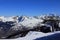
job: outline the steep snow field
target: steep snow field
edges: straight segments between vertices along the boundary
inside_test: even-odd
[[[51,37],[51,38],[55,38],[54,39],[57,37],[58,38],[57,36],[59,36],[60,34],[57,33],[60,33],[60,32],[58,32],[48,33],[36,32],[30,31],[32,32],[30,32],[23,38],[20,39],[23,40],[35,40],[33,39],[37,40],[37,38],[41,38],[43,37],[52,35]],[[54,34],[59,34],[57,35],[56,36]],[[54,35],[54,37],[52,37],[53,35]],[[19,39],[21,38],[16,38]],[[44,40],[46,40],[45,38]],[[47,37],[47,38],[48,38],[49,37]],[[39,40],[40,40],[41,39],[39,39]]]
[[[33,31],[30,31],[25,37],[21,37],[14,39],[0,39],[1,40],[60,40],[60,31],[53,32],[49,33],[45,33]]]
[[[34,18],[34,17],[25,17],[24,15],[22,18],[20,17],[20,22],[19,23],[21,25],[25,26],[26,28],[33,28],[34,26],[37,26],[38,23],[41,23],[43,21],[42,19],[39,19],[38,17],[37,18]],[[38,19],[37,18],[38,18]]]

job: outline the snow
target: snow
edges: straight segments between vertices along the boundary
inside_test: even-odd
[[[14,39],[0,39],[1,40],[38,40],[38,38],[41,38],[39,40],[42,39],[40,40],[44,39],[43,40],[47,39],[45,40],[50,39],[57,39],[60,38],[60,31],[51,32],[49,33],[45,33],[34,31],[30,31],[25,37],[21,37]],[[56,34],[56,35],[55,36],[55,34]],[[54,37],[55,38],[53,38],[53,37]],[[56,38],[56,37],[57,37],[58,38]]]
[[[15,29],[18,30],[19,30],[24,27],[28,29],[31,29],[38,25],[38,23],[44,22],[42,21],[44,20],[40,19],[40,16],[36,18],[34,17],[22,16],[13,16],[9,17],[5,16],[0,16],[0,21],[5,22],[9,21],[16,22],[14,24],[16,25],[12,27],[15,31]],[[38,19],[37,20],[37,18],[38,18]]]
[[[0,16],[0,21],[4,21],[5,17],[4,19],[4,16]]]
[[[19,17],[15,16],[8,17],[4,16],[0,16],[0,21],[6,22],[7,21],[13,21],[17,20],[18,22],[17,18]],[[14,19],[15,18],[17,19]]]
[[[7,21],[11,21],[16,22],[15,26],[11,27],[13,30],[22,30],[23,29],[22,26],[24,26],[26,28],[31,29],[38,25],[39,22],[39,24],[44,21],[41,19],[45,17],[45,16],[32,17],[30,17],[24,16],[20,17],[22,16],[19,17],[15,16],[9,17],[0,16],[0,21],[6,22]],[[35,39],[44,37],[52,35],[59,33],[60,33],[60,31],[53,32],[47,33],[38,32],[34,31],[32,31],[28,32],[28,33],[25,37],[21,37],[14,39],[0,39],[1,40],[34,40]],[[41,27],[43,25],[44,27],[45,24],[41,24]],[[46,26],[50,27],[50,25],[46,25]],[[17,20],[19,19],[18,18],[22,17],[20,18],[22,19]],[[59,25],[60,27],[60,22]]]
[[[24,37],[22,38],[16,38],[19,40],[34,40],[34,39],[43,37],[55,34],[60,33],[60,31],[51,33],[47,33],[37,32],[33,31],[35,32],[31,31]]]
[[[19,24],[24,26],[28,28],[32,28],[37,25],[37,24],[42,22],[44,20],[40,19],[37,19],[33,17],[29,17],[28,19],[26,16],[22,22],[19,22]]]

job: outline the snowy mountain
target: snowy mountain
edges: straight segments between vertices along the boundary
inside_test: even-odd
[[[23,37],[27,37],[27,39],[29,34],[30,36],[33,37],[31,35],[35,35],[33,34],[30,35],[30,32],[31,30],[32,32],[31,33],[33,33],[34,30],[35,31],[39,33],[40,33],[39,36],[41,33],[39,32],[43,32],[42,37],[44,33],[45,36],[45,33],[57,31],[60,31],[60,20],[59,22],[60,18],[58,15],[57,17],[55,16],[42,15],[40,16],[34,16],[30,17],[26,16],[13,16],[9,17],[5,16],[0,16],[0,38],[4,39],[5,38],[13,38]],[[35,39],[35,37],[37,35],[33,36]],[[39,35],[37,33],[34,34],[36,34]],[[37,38],[40,37],[40,36],[37,37]],[[30,39],[32,40],[34,38]],[[57,19],[58,21],[55,20]],[[58,19],[56,18],[58,17]],[[53,26],[52,24],[53,22]],[[51,19],[52,19],[52,20],[51,21]],[[47,20],[49,21],[46,21]],[[57,24],[57,25],[56,26],[56,24]],[[53,28],[54,28],[54,29],[53,30]],[[29,36],[29,38],[30,38],[30,37]],[[19,39],[20,39],[21,38],[19,38]]]
[[[30,30],[28,29],[33,29],[34,26],[37,26],[37,24],[43,21],[42,19],[38,18],[38,19],[34,17],[21,16],[14,16],[10,17],[0,16],[0,36],[1,34],[0,38],[3,38],[15,33],[16,32],[19,30],[19,31]],[[3,32],[2,33],[2,31],[3,31]],[[5,35],[5,33],[6,33],[6,34]]]
[[[41,19],[40,18],[37,17],[37,18],[34,17],[26,17],[26,16],[23,16],[22,18],[20,17],[19,19],[21,19],[19,23],[20,25],[26,26],[26,27],[32,28],[37,25],[39,23],[44,21]],[[37,18],[39,18],[37,19]]]
[[[21,16],[17,16],[7,17],[1,16],[0,19],[0,21],[5,22],[14,22],[16,26],[24,26],[28,28],[34,28],[32,27],[37,26],[38,23],[43,22],[42,18],[41,20],[40,17],[35,16],[37,17],[33,17]],[[37,20],[37,18],[38,18],[38,19]]]

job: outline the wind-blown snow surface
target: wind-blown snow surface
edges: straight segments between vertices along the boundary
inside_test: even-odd
[[[14,39],[0,39],[1,40],[60,40],[60,31],[53,32],[49,33],[45,33],[33,31],[30,31],[25,37],[21,37]]]

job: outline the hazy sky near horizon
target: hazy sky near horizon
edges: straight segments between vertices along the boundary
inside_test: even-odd
[[[58,15],[60,15],[59,12],[60,14],[60,0],[0,0],[0,16],[14,16],[19,15],[19,16],[23,15],[28,16],[37,16],[45,14],[47,14],[50,13],[48,14],[53,13],[53,14],[56,13]]]

